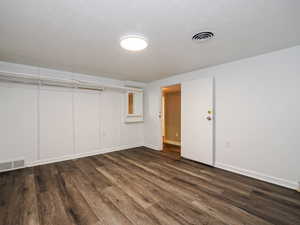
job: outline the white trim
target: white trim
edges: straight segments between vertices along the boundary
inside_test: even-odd
[[[103,138],[102,133],[103,135],[103,114],[102,105],[102,101],[103,95],[102,97],[101,92],[98,92],[98,115],[99,120],[98,123],[99,121],[98,127],[99,125],[98,130],[98,147],[101,148],[102,148],[102,144]]]
[[[58,86],[74,88],[74,87],[82,89],[86,89],[102,91],[104,88],[108,88],[126,90],[130,91],[143,92],[143,88],[134,88],[115,85],[99,84],[96,82],[84,81],[80,79],[69,79],[55,78],[51,77],[41,76],[40,71],[37,76],[37,74],[30,74],[14,72],[6,71],[0,71],[0,78],[7,81],[11,81],[24,83],[40,84],[54,86]]]
[[[40,82],[39,85],[37,87],[36,109],[37,116],[36,121],[36,138],[36,156],[35,154],[36,160],[38,160],[40,159],[40,138],[41,140],[40,135],[40,105],[41,87]]]
[[[72,90],[72,127],[73,133],[72,131],[73,141],[73,154],[76,154],[76,149],[77,151],[76,147],[77,145],[76,141],[77,135],[76,130],[77,132],[76,127],[77,129],[76,125],[77,125],[76,121],[75,117],[76,119],[75,110],[75,96],[77,93],[77,88],[73,89]]]
[[[275,177],[274,177],[261,173],[240,168],[220,163],[216,163],[215,166],[215,167],[219,168],[232,172],[250,177],[267,182],[289,188],[297,190],[298,186],[297,182],[293,181],[291,181]]]
[[[159,145],[145,144],[144,145],[145,147],[155,150],[159,151],[162,150],[160,146]]]
[[[23,166],[25,167],[12,168],[4,170],[1,170],[0,173],[2,173],[12,171],[26,168],[28,166]]]
[[[39,160],[29,163],[27,163],[25,167],[30,167],[52,163],[58,162],[75,159],[89,156],[107,153],[117,151],[143,146],[143,144],[137,144],[133,145],[126,145],[113,147],[101,149],[99,149],[89,152],[76,154],[74,155],[70,155],[59,157],[41,160]]]

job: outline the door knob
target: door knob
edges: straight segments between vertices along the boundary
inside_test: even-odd
[[[210,120],[211,122],[212,118],[211,116],[207,116],[206,118],[209,122]]]

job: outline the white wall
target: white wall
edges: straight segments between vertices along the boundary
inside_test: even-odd
[[[66,88],[43,86],[39,89],[36,85],[26,85],[0,82],[0,157],[0,162],[19,159],[25,159],[27,165],[33,165],[90,155],[143,145],[143,123],[124,123],[125,107],[125,91],[121,91],[116,89],[106,89],[102,92],[85,90],[78,90]],[[0,71],[6,71],[33,74],[39,74],[42,76],[73,78],[104,84],[118,85],[131,84],[142,86],[145,84],[140,83],[101,78],[65,72],[8,63],[0,62]]]
[[[292,188],[297,188],[297,183],[300,179],[300,144],[299,140],[300,134],[300,106],[299,102],[300,94],[300,45],[292,48],[213,67],[171,77],[167,79],[152,82],[147,86],[145,96],[145,142],[146,146],[161,150],[161,133],[159,116],[160,106],[160,87],[173,84],[179,83],[185,80],[214,75],[216,84],[216,166]]]
[[[184,74],[153,82],[147,85],[145,94],[144,115],[145,123],[125,124],[123,118],[125,98],[122,92],[115,90],[106,90],[102,93],[90,91],[76,91],[69,89],[44,87],[40,90],[35,86],[16,84],[0,83],[0,161],[25,158],[27,165],[30,165],[71,158],[142,145],[157,149],[161,149],[161,126],[159,118],[160,104],[160,87],[206,76],[214,76],[216,81],[216,166],[296,189],[300,179],[299,148],[300,120],[298,116],[300,112],[299,100],[300,92],[300,68],[299,64],[300,54],[300,46],[292,48]],[[0,70],[49,76],[76,78],[104,84],[124,85],[133,82],[126,82],[34,67],[0,62]],[[135,86],[144,84],[134,83]]]

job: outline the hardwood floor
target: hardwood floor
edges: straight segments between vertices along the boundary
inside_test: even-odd
[[[174,145],[165,143],[163,143],[163,148],[161,153],[166,156],[171,158],[172,159],[179,160],[181,157],[181,147],[179,146]]]
[[[166,224],[170,225],[189,224],[206,225],[219,224],[241,225],[249,224],[253,225],[284,224],[295,225],[300,224],[300,196],[298,192],[260,181],[186,160],[173,160],[156,151],[142,147],[112,153],[29,168],[0,174],[0,225],[7,225],[111,225],[129,225]]]

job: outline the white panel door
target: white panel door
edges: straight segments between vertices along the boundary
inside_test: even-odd
[[[182,113],[182,126],[182,155],[183,157],[210,165],[213,165],[213,122],[214,122],[212,114],[209,113],[209,111],[213,112],[213,78],[203,78],[201,79],[187,81],[183,82],[181,87],[182,101],[181,109]]]

